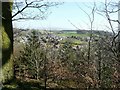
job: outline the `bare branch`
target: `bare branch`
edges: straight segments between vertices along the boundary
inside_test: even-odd
[[[34,2],[30,2],[28,5],[27,3],[25,7],[24,7],[15,14],[11,17],[13,18],[14,17],[25,10],[28,6],[32,4]]]
[[[109,19],[110,21],[117,22],[119,25],[120,23],[120,21],[119,20],[115,20]]]
[[[109,13],[118,13],[116,12],[120,11],[120,9],[116,10],[115,11],[113,10],[107,12]]]
[[[46,4],[42,4],[44,5],[36,6],[32,5],[34,6],[28,6],[28,8],[40,8],[45,6],[46,7],[50,6]]]
[[[24,4],[26,4],[20,8],[17,4],[17,2],[15,2],[15,6],[17,10],[17,12],[12,16],[12,20],[15,21],[20,19],[24,20],[22,19],[28,19],[29,16],[31,20],[32,19],[33,19],[35,18],[31,18],[29,15],[31,14],[26,14],[24,11],[27,9],[30,9],[35,10],[36,9],[40,11],[40,14],[39,13],[38,18],[40,16],[39,20],[40,19],[44,18],[41,16],[42,15],[46,13],[46,12],[49,8],[50,7],[55,6],[63,3],[53,2],[46,1],[48,2],[41,2],[45,0],[32,0],[30,3],[29,0],[24,0]],[[21,14],[21,17],[16,19],[15,17],[19,14]],[[32,16],[36,16],[37,15],[33,15],[32,13]]]
[[[23,20],[39,20],[35,17],[37,16],[33,17],[29,17],[23,18],[25,17],[14,19],[11,21]]]
[[[1,14],[0,17],[0,18],[5,19]]]
[[[67,21],[77,29],[80,30],[80,29],[69,20]]]
[[[26,6],[28,4],[27,1],[28,0],[25,0]]]
[[[115,34],[115,33],[111,22],[110,17],[108,13],[108,8],[109,2],[107,5],[107,0],[105,0],[105,10],[106,16],[108,20],[110,26],[114,36]]]
[[[91,20],[92,22],[90,15],[84,10],[76,3],[76,4],[80,10],[82,10],[88,17],[91,23]]]
[[[17,9],[17,11],[20,11],[19,7],[16,1],[15,4],[15,5]],[[20,14],[23,16],[22,11]]]

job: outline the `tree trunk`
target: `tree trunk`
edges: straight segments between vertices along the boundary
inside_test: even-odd
[[[118,51],[119,55],[118,56],[120,55],[120,24],[118,22],[118,33],[119,31],[118,40]],[[118,3],[118,11],[119,9],[118,14],[118,20],[120,23],[120,9],[119,11],[120,7],[120,0]],[[119,58],[120,58],[120,57],[119,56]]]
[[[9,2],[3,2],[1,3],[0,1],[0,5],[2,5],[2,17],[0,17],[2,21],[1,25],[0,26],[0,30],[2,34],[2,42],[1,40],[2,44],[2,50],[1,48],[2,52],[2,67],[0,67],[0,70],[2,70],[2,76],[0,76],[0,81],[1,79],[2,83],[6,83],[13,79],[13,62],[12,58],[13,50],[13,35],[12,20],[12,13],[11,15],[12,9],[12,1],[10,2],[10,0],[9,1]]]
[[[119,70],[120,64],[120,24],[119,22],[118,25],[118,49],[117,47],[118,51],[118,56],[117,69],[118,75],[120,75],[120,68]],[[118,14],[118,21],[120,22],[120,0],[118,3],[118,11],[119,9]],[[118,84],[120,80],[120,79],[119,77],[118,80]],[[117,87],[120,87],[120,85],[119,83]]]

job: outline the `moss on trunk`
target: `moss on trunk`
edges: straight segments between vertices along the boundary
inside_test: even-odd
[[[2,77],[0,77],[2,79],[2,83],[5,83],[11,80],[12,78],[13,80],[13,63],[12,59],[13,49],[13,35],[12,20],[12,14],[11,16],[12,8],[12,2],[2,2],[2,23],[0,27],[0,29],[2,33],[2,69],[1,67],[2,71]]]

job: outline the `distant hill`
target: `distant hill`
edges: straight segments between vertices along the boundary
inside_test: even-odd
[[[102,35],[112,35],[112,33],[107,31],[97,30],[91,30],[93,31],[89,30],[63,30],[61,31],[62,33],[67,32],[76,32],[78,34],[84,34],[91,33],[92,31],[93,34]]]
[[[81,30],[58,30],[56,31],[56,30],[48,30],[48,31],[58,32],[58,33],[77,33],[77,34],[88,34],[91,33],[91,30],[83,30],[81,29]],[[103,30],[92,30],[92,33],[97,35],[108,35],[108,36],[111,36],[112,34],[111,32],[108,32],[108,31],[103,31]],[[29,29],[18,29],[18,28],[15,28],[13,29],[14,34],[17,34],[20,33],[21,31],[25,31],[27,33],[28,32],[31,31],[31,29],[30,30]],[[39,31],[44,31],[44,30],[39,30]],[[36,29],[34,29],[35,31]],[[32,30],[33,30],[33,29]],[[37,29],[38,30],[38,29]]]

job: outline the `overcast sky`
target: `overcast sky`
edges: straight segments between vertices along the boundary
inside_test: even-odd
[[[94,4],[94,2],[92,1],[101,1],[103,0],[86,0],[86,3],[85,0],[84,1],[84,2],[80,0],[71,0],[69,1],[68,1],[63,4],[56,7],[53,7],[49,9],[52,13],[49,15],[48,16],[46,20],[34,20],[18,21],[20,22],[16,21],[13,22],[13,26],[16,28],[28,28],[33,29],[31,28],[38,29],[76,29],[76,27],[80,29],[90,29],[90,22],[88,17],[87,15],[88,13],[90,17],[92,17],[91,12],[92,11],[91,8],[93,8]],[[96,13],[95,12],[95,16],[93,25],[93,29],[98,30],[96,29],[103,30],[107,30],[109,26],[109,25],[106,19],[102,16]],[[97,8],[101,9],[103,7],[101,3],[97,2],[96,3]],[[116,14],[112,14],[111,16],[113,19],[117,19],[118,18],[117,12]],[[118,25],[117,24],[113,24],[116,29]],[[109,1],[111,0],[107,0]],[[117,1],[118,3],[118,0]],[[89,1],[91,2],[88,2]]]

